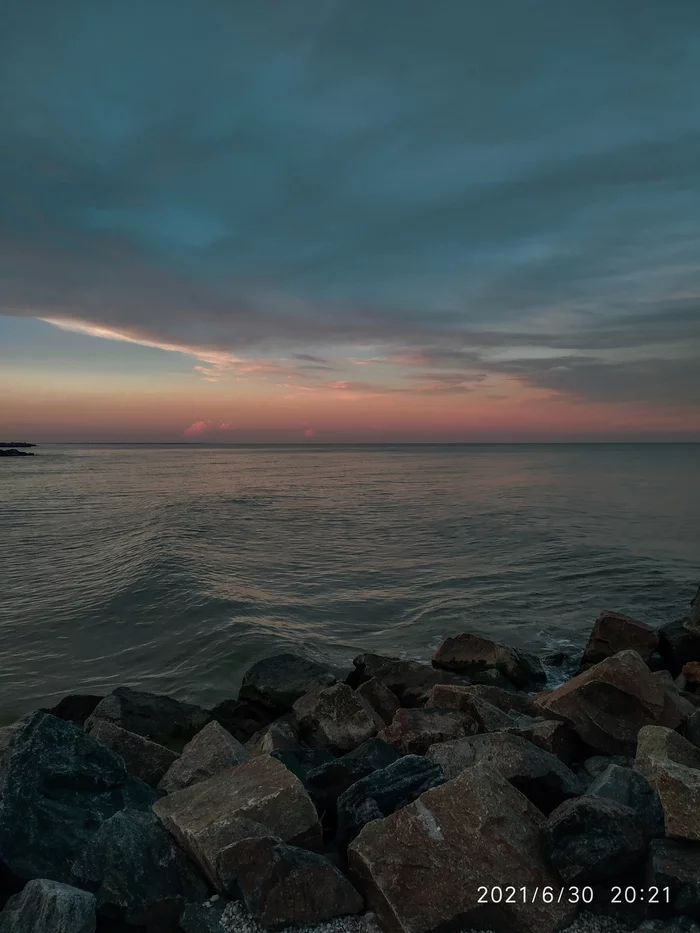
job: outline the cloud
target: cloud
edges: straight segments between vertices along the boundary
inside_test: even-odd
[[[304,433],[304,437],[308,439],[314,438],[316,435],[316,431],[312,428],[310,427],[306,429]]]
[[[200,420],[192,424],[183,431],[183,436],[188,437],[196,437],[201,435],[211,428],[213,422],[209,421],[204,421]]]

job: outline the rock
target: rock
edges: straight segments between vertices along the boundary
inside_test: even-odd
[[[699,586],[691,603],[689,617],[689,622],[691,627],[700,627],[700,586]]]
[[[262,659],[257,662],[245,673],[239,695],[239,699],[253,702],[274,711],[279,715],[290,712],[295,702],[305,694],[336,683],[336,678],[329,668],[313,661],[290,653],[285,653]]]
[[[342,848],[354,837],[367,822],[388,816],[417,799],[423,792],[445,782],[443,768],[437,762],[415,755],[407,755],[388,766],[372,773],[352,785],[337,799],[338,825],[338,844]]]
[[[367,711],[372,717],[378,730],[391,722],[400,705],[397,696],[377,678],[372,678],[358,686],[355,692]]]
[[[349,869],[362,881],[369,904],[390,933],[435,933],[442,930],[507,930],[522,933],[553,933],[565,926],[575,910],[569,904],[545,903],[540,898],[514,899],[514,903],[479,904],[483,891],[513,883],[531,890],[559,886],[540,858],[538,834],[543,817],[531,803],[495,771],[485,766],[476,766],[447,783],[421,794],[420,798],[390,817],[367,824],[348,850]]]
[[[159,784],[159,789],[167,793],[173,793],[228,769],[244,763],[251,758],[251,754],[245,747],[217,722],[213,721],[203,728],[185,747],[180,757],[173,762]]]
[[[383,729],[379,734],[379,738],[391,745],[401,754],[425,754],[430,746],[436,743],[475,734],[478,730],[478,725],[472,717],[457,710],[426,708],[424,709],[400,709],[396,714],[391,724]]]
[[[301,737],[314,747],[327,748],[341,753],[353,749],[376,733],[376,726],[363,705],[350,687],[345,684],[336,684],[330,687],[322,688],[306,694],[296,701],[293,706],[293,712],[299,724]]]
[[[241,817],[258,822],[283,841],[309,848],[319,848],[321,841],[321,829],[314,806],[300,781],[280,762],[272,756],[258,756],[243,764],[162,798],[154,806],[154,812],[215,887],[217,886],[216,861],[221,850],[238,839],[235,830]]]
[[[578,675],[538,701],[542,710],[556,715],[567,723],[582,741],[596,750],[609,754],[634,754],[639,728],[652,724],[676,727],[683,721],[669,702],[663,687],[636,652],[630,650],[620,652]]]
[[[452,685],[435,685],[429,692],[425,708],[455,709],[467,714],[476,722],[480,731],[489,732],[515,728],[523,721],[523,714],[507,712],[472,692],[472,688]],[[528,723],[532,721],[527,717]]]
[[[664,893],[663,902],[669,904],[674,913],[681,914],[700,920],[700,845],[668,839],[656,839],[651,846],[647,871],[646,884],[662,889],[670,888],[668,901]]]
[[[87,718],[91,715],[98,704],[104,698],[103,696],[82,694],[74,694],[63,698],[52,708],[44,711],[59,718],[67,720],[79,725],[83,726]]]
[[[638,867],[643,860],[646,850],[646,838],[640,822],[632,809],[601,797],[582,796],[576,799],[566,801],[553,811],[542,828],[541,836],[543,849],[550,864],[565,884],[574,885],[613,881]]]
[[[542,717],[543,713],[532,697],[514,689],[507,690],[497,687],[478,684],[454,688],[460,692],[483,700],[505,712],[520,716],[535,718]]]
[[[668,671],[663,670],[655,672],[653,676],[660,682],[665,695],[667,707],[667,713],[675,718],[682,723],[691,715],[695,712],[696,708],[695,704],[689,701],[687,696],[682,696],[678,688],[671,675]]]
[[[470,633],[462,633],[445,640],[437,650],[432,663],[436,667],[461,674],[475,674],[491,669],[495,669],[515,686],[524,689],[533,688],[538,684],[544,684],[546,680],[545,672],[538,658],[525,652],[500,644],[488,638]]]
[[[115,753],[123,758],[129,772],[155,788],[167,770],[178,757],[177,753],[163,746],[121,728],[105,720],[94,720],[89,730],[91,737],[105,745]]]
[[[693,661],[685,664],[682,670],[682,675],[684,680],[685,688],[688,692],[696,693],[700,687],[700,661]]]
[[[635,650],[646,663],[658,648],[659,640],[658,632],[646,624],[621,613],[603,610],[597,618],[582,658],[582,667],[585,669],[626,649]]]
[[[530,724],[522,725],[510,730],[514,734],[518,735],[547,752],[554,755],[568,765],[580,756],[580,742],[572,731],[565,723],[554,720],[546,720],[544,721],[535,721]]]
[[[700,748],[700,710],[696,710],[687,720],[684,727],[685,738],[698,748]]]
[[[611,800],[616,803],[631,808],[636,814],[648,840],[664,835],[664,815],[660,799],[656,791],[642,774],[630,768],[611,764],[591,784],[586,791],[587,795]]]
[[[187,703],[180,702],[169,697],[133,690],[127,687],[118,687],[97,705],[85,725],[88,732],[97,720],[106,720],[128,731],[165,745],[175,741],[189,741],[210,719],[209,713],[200,707]]]
[[[215,894],[210,900],[187,905],[180,919],[180,927],[183,933],[232,933],[236,928],[229,922],[231,913],[230,909],[232,905],[230,901]]]
[[[274,711],[259,704],[247,701],[227,699],[213,708],[210,715],[212,720],[217,722],[240,741],[244,743],[275,720],[277,715]]]
[[[95,905],[95,897],[91,894],[68,885],[47,879],[36,879],[28,882],[21,892],[12,896],[7,902],[0,916],[0,933],[94,933],[96,924]]]
[[[418,707],[424,705],[429,691],[436,683],[449,683],[467,685],[471,684],[471,679],[436,669],[427,664],[370,654],[362,654],[354,659],[354,670],[349,674],[346,682],[354,688],[371,679],[376,679],[395,695],[403,707]]]
[[[674,677],[678,676],[686,663],[700,660],[700,632],[696,624],[691,623],[689,618],[683,618],[666,624],[659,629],[659,652],[665,665]]]
[[[194,867],[153,814],[122,811],[102,823],[75,863],[74,872],[79,883],[96,894],[98,913],[108,918],[118,918],[133,926],[143,926],[154,933],[164,933],[176,930],[179,917],[188,902],[206,899],[207,886]]]
[[[666,836],[700,842],[700,750],[676,733],[667,729],[655,729],[648,727],[640,730],[635,769],[644,775],[659,794],[664,813]]]
[[[478,765],[486,765],[497,771],[535,804],[543,813],[548,813],[564,800],[580,795],[584,789],[578,777],[559,759],[522,738],[508,733],[492,733],[433,745],[428,752],[428,757],[440,764],[448,780],[456,777],[466,769]]]
[[[283,749],[272,752],[271,756],[284,764],[302,783],[306,784],[308,774],[325,763],[335,761],[334,757],[328,750],[300,747],[293,749]]]
[[[6,766],[2,803],[0,807],[0,850],[4,861],[14,875],[23,879],[44,878],[68,883],[72,881],[72,864],[102,822],[121,809],[148,809],[156,798],[156,793],[144,783],[128,774],[122,758],[71,723],[38,711],[29,718],[15,736]]]
[[[260,754],[270,754],[275,751],[282,750],[295,749],[299,747],[298,728],[293,716],[283,716],[255,733],[246,743],[246,747],[253,755]]]
[[[275,930],[294,925],[318,924],[337,916],[358,913],[363,909],[364,900],[350,882],[323,856],[267,838],[249,838],[227,848],[229,865],[236,879],[247,909],[265,928]]]
[[[644,922],[636,929],[635,933],[700,933],[700,927],[691,918],[682,916],[671,919],[651,919]]]
[[[587,758],[583,763],[583,771],[592,778],[596,778],[602,774],[612,763],[621,767],[631,767],[634,763],[634,759],[627,756],[613,756],[597,755]]]

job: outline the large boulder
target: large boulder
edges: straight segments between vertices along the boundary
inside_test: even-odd
[[[241,742],[246,743],[252,737],[273,722],[279,716],[274,710],[254,702],[236,699],[225,699],[211,710],[211,720],[216,721]]]
[[[688,616],[662,625],[658,631],[659,637],[659,652],[665,665],[675,678],[680,674],[684,665],[689,662],[700,661],[700,626],[692,622]]]
[[[666,836],[700,842],[700,750],[672,730],[648,728],[640,729],[635,769],[644,775],[659,794],[664,813]]]
[[[341,753],[353,749],[376,733],[377,728],[375,723],[360,700],[347,684],[336,684],[329,687],[319,689],[304,695],[293,704],[293,711],[300,728],[300,735],[310,746],[325,748]]]
[[[627,650],[618,653],[573,678],[555,690],[539,699],[538,704],[544,712],[555,715],[567,722],[580,739],[595,750],[608,754],[634,755],[638,731],[645,725],[662,725],[675,728],[683,721],[681,715],[669,700],[662,684],[651,672],[640,656],[635,651]]]
[[[379,730],[391,722],[400,705],[397,696],[377,678],[373,677],[358,686],[355,692],[360,701],[373,719]]]
[[[397,750],[401,754],[425,754],[429,747],[436,743],[476,734],[478,727],[477,722],[468,714],[452,709],[422,708],[424,709],[400,709],[396,714],[391,724],[380,731],[379,737]]]
[[[561,759],[567,765],[581,757],[581,745],[580,741],[567,724],[561,721],[549,720],[525,722],[521,719],[521,724],[508,730]]]
[[[368,823],[347,851],[350,869],[361,881],[369,904],[390,933],[435,933],[442,930],[506,930],[521,933],[552,933],[564,927],[575,911],[569,904],[535,898],[502,899],[499,904],[487,901],[492,888],[503,890],[507,882],[532,890],[559,886],[543,862],[539,850],[539,830],[543,817],[535,807],[494,769],[477,765],[451,781],[422,794],[417,800],[388,818]]]
[[[208,890],[203,879],[153,814],[122,811],[103,823],[82,852],[74,867],[75,877],[81,885],[96,894],[98,912],[107,919],[119,919],[133,926],[142,926],[155,933],[175,933],[179,917],[188,902],[206,899]]]
[[[178,758],[178,754],[164,746],[121,728],[106,720],[94,720],[88,731],[93,738],[110,748],[114,753],[122,757],[129,772],[155,788],[168,769]]]
[[[519,691],[481,684],[474,684],[466,686],[450,685],[454,695],[479,698],[507,713],[534,718],[542,716],[542,711],[537,705],[534,697]],[[442,700],[446,694],[439,694]],[[440,705],[436,703],[432,705]]]
[[[435,685],[429,692],[425,708],[452,709],[468,714],[477,724],[480,731],[487,732],[494,732],[517,727],[521,724],[529,724],[535,721],[521,713],[503,710],[482,697],[474,693],[472,687],[449,685]]]
[[[216,888],[219,884],[216,869],[217,858],[222,849],[240,839],[240,818],[257,821],[283,841],[309,848],[318,848],[321,843],[321,829],[316,809],[298,778],[273,756],[258,756],[243,764],[162,798],[154,806],[154,812]]]
[[[436,762],[420,756],[408,755],[382,769],[377,770],[350,786],[337,800],[338,826],[337,842],[341,848],[354,838],[364,825],[370,821],[388,816],[417,799],[425,791],[445,782],[445,777],[442,767]]]
[[[299,747],[298,725],[292,715],[285,715],[259,730],[245,743],[245,747],[254,755],[259,754],[270,754],[276,751],[294,749]]]
[[[178,701],[170,697],[133,690],[128,687],[119,687],[99,702],[84,725],[88,732],[97,720],[106,720],[128,731],[165,745],[178,744],[190,739],[210,720],[210,714],[199,706]]]
[[[43,878],[71,883],[73,863],[102,822],[124,808],[149,809],[157,794],[143,782],[129,775],[122,758],[68,721],[40,712],[30,717],[16,733],[4,767],[5,775],[0,814],[0,852],[5,863],[16,876],[23,879]]]
[[[439,683],[447,683],[468,685],[472,682],[470,678],[435,669],[431,665],[410,660],[399,659],[373,654],[361,654],[354,659],[354,669],[349,674],[346,682],[355,689],[367,681],[374,679],[380,682],[397,697],[401,705],[407,707],[419,707],[425,704],[428,693],[433,686]]]
[[[669,839],[658,839],[653,842],[650,849],[646,881],[648,885],[657,887],[663,892],[668,888],[668,897],[664,894],[664,902],[669,904],[674,913],[688,916],[700,921],[700,845]]]
[[[363,909],[364,900],[346,877],[323,856],[286,844],[270,836],[263,838],[248,838],[228,847],[226,854],[229,872],[235,879],[247,909],[265,928],[275,930],[294,925],[304,925],[321,923],[334,917],[357,913]]]
[[[428,757],[440,764],[448,779],[452,779],[474,765],[486,765],[498,771],[541,810],[547,814],[563,801],[581,794],[584,789],[579,779],[560,759],[518,736],[507,733],[491,733],[433,745],[428,752]]]
[[[582,658],[582,667],[587,668],[626,649],[635,650],[647,663],[658,647],[659,639],[658,632],[646,624],[621,613],[612,611],[602,611],[596,620]]]
[[[582,796],[565,802],[553,811],[541,829],[542,846],[549,863],[566,885],[588,885],[623,877],[640,866],[646,853],[647,841],[637,814],[630,808],[601,797]]]
[[[636,813],[647,838],[650,839],[664,835],[664,813],[658,793],[641,773],[630,768],[611,764],[589,785],[586,791],[587,795],[611,800],[616,803],[630,808]]]
[[[700,710],[696,710],[687,720],[684,727],[684,736],[696,747],[700,749]]]
[[[159,784],[159,789],[167,793],[180,790],[251,759],[251,754],[234,736],[213,720],[201,730],[185,747],[179,758],[173,762]]]
[[[0,933],[94,933],[96,926],[95,897],[89,893],[68,885],[47,879],[36,879],[28,882],[21,892],[10,897],[0,915]]]
[[[541,663],[536,656],[496,642],[489,638],[471,633],[463,633],[448,638],[441,644],[434,656],[432,662],[435,667],[461,674],[474,675],[487,670],[496,670],[516,687],[523,689],[535,689],[537,685],[546,683],[546,675]]]
[[[280,761],[305,785],[309,773],[325,764],[335,760],[335,756],[325,749],[298,746],[297,748],[275,750],[270,756]]]
[[[92,713],[98,704],[104,698],[102,695],[80,694],[72,694],[63,698],[53,707],[43,711],[62,719],[70,721],[82,727],[87,719]]]
[[[262,659],[254,664],[246,671],[239,693],[239,699],[261,705],[273,711],[278,715],[290,712],[295,702],[305,694],[321,688],[333,685],[336,681],[336,676],[328,667],[303,657],[290,653],[284,653]]]

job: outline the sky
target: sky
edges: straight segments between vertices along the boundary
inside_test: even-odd
[[[0,436],[39,441],[327,442],[332,441],[700,440],[700,4],[693,0],[298,0],[0,0]]]

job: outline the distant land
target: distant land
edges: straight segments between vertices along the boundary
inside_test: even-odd
[[[38,446],[34,443],[22,442],[0,442],[0,448],[22,448],[33,447]]]

